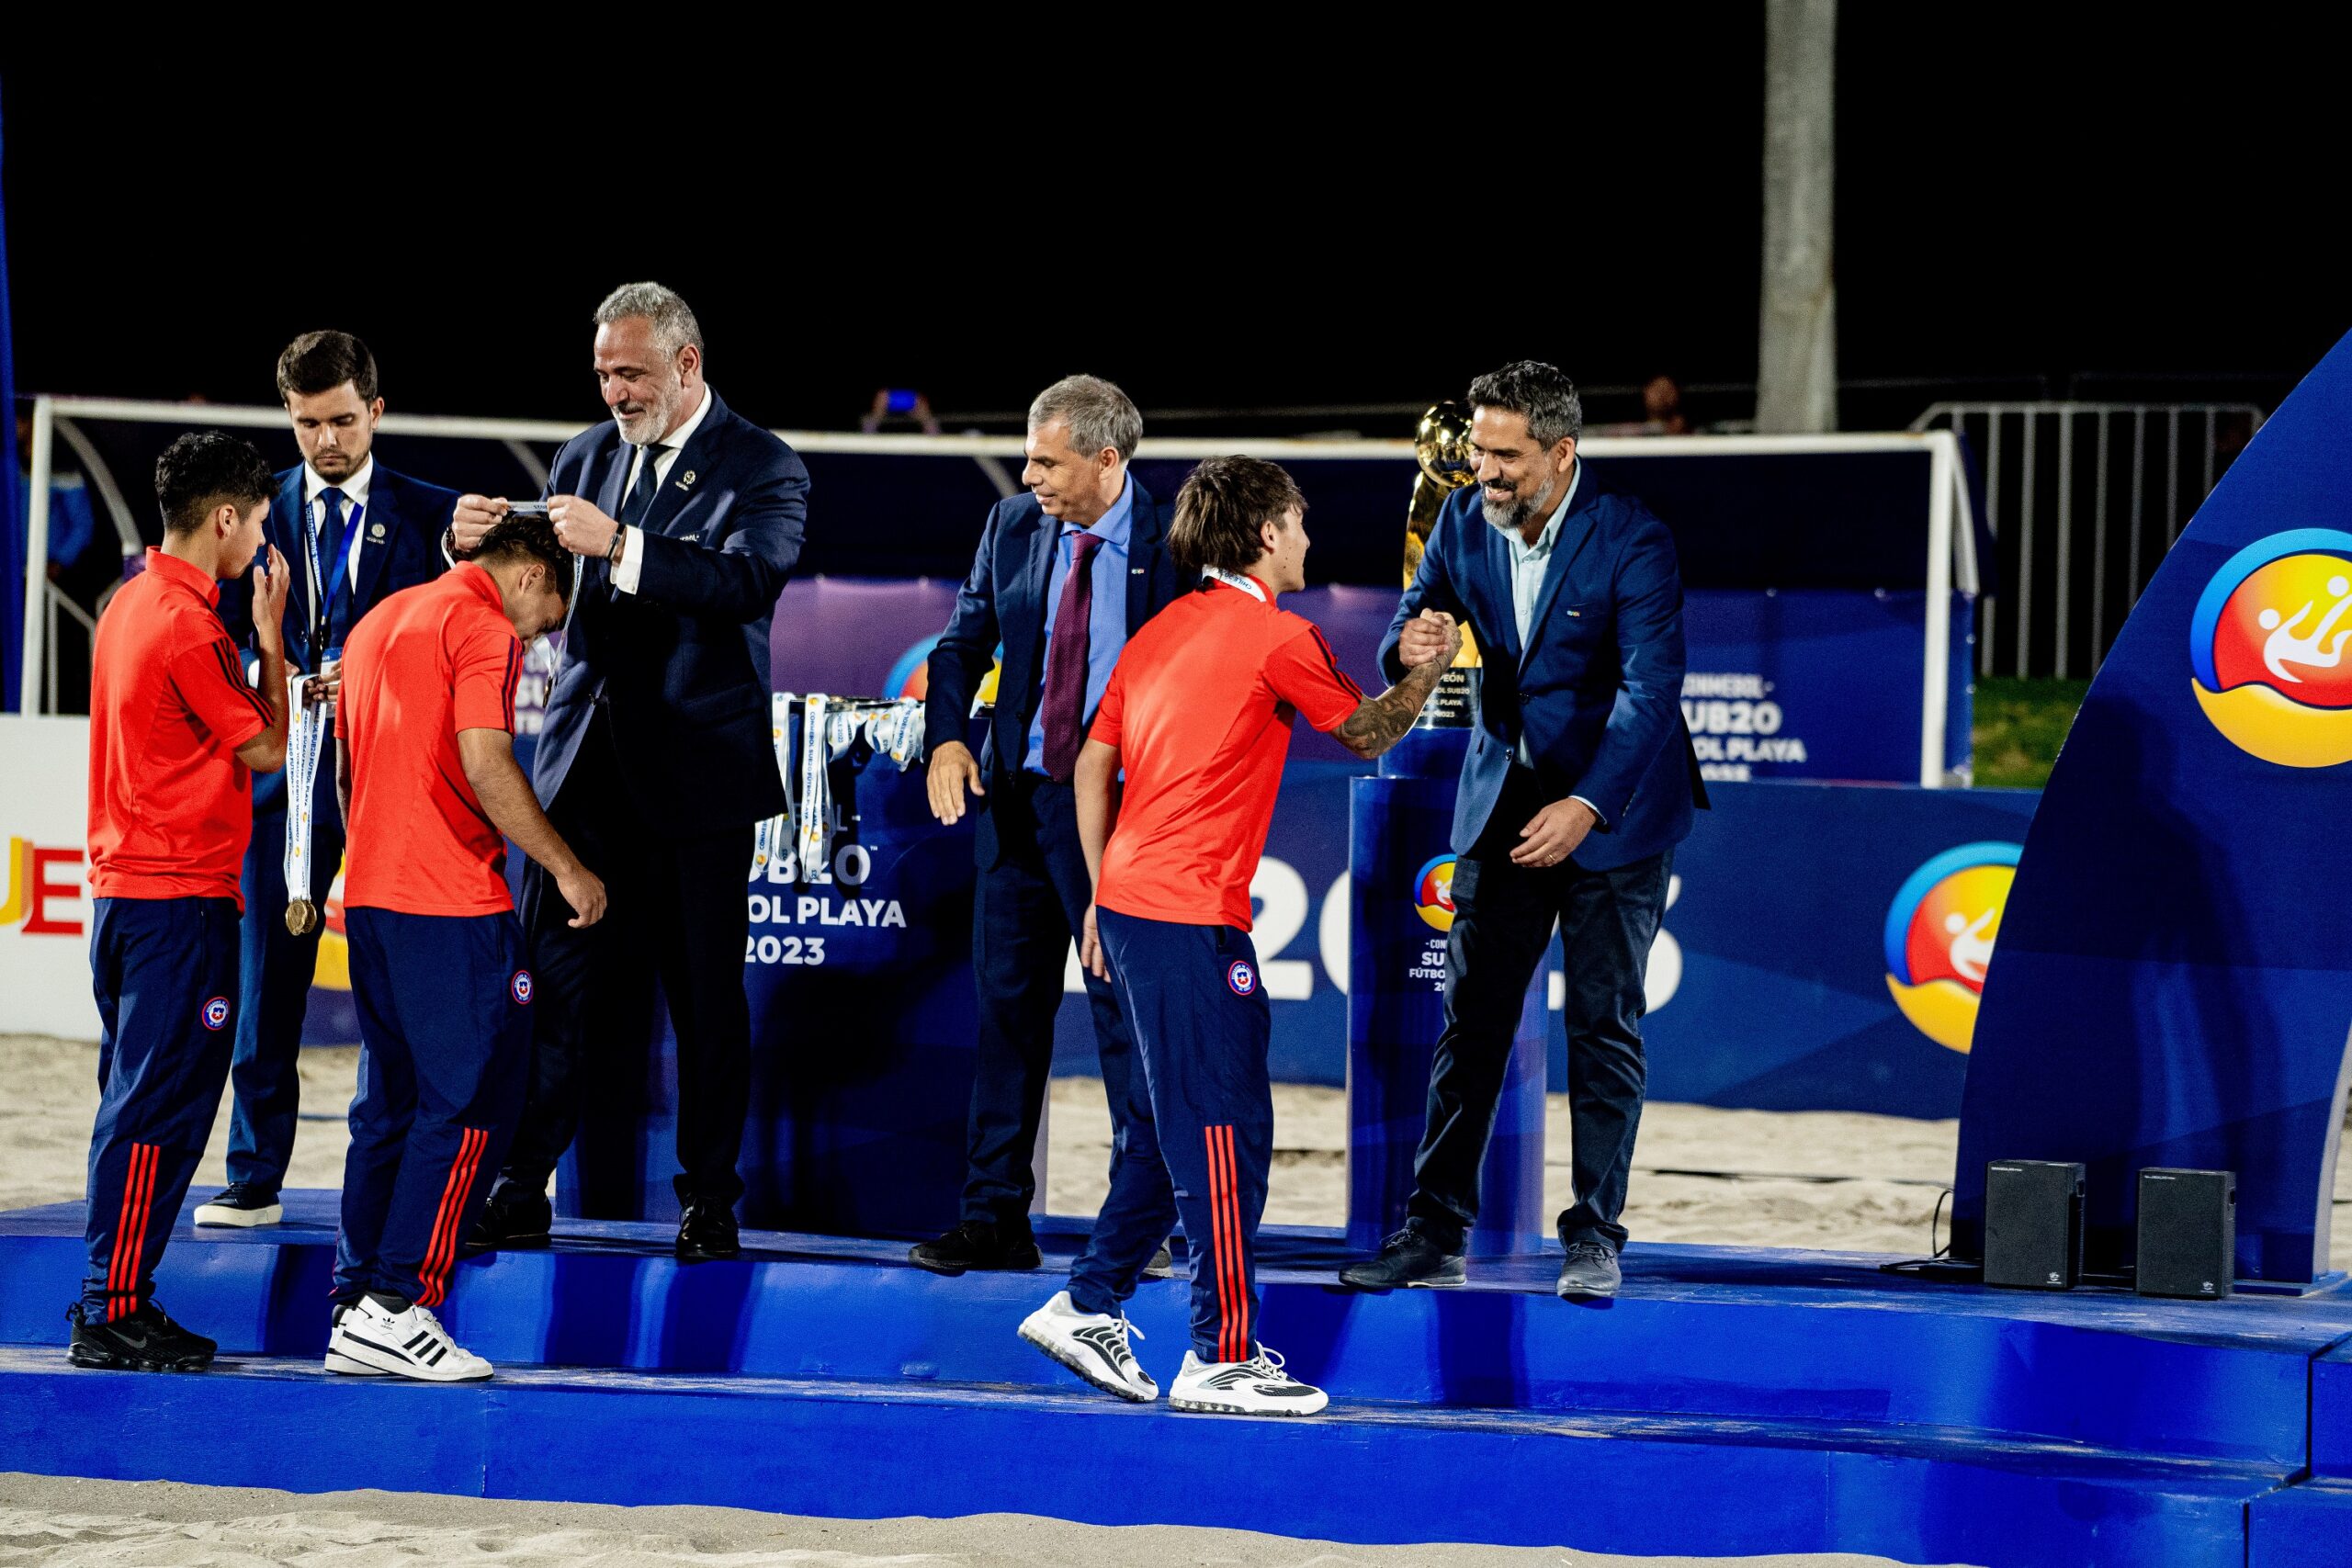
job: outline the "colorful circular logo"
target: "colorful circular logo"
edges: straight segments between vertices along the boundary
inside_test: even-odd
[[[2215,729],[2239,749],[2265,761],[2297,768],[2330,767],[2352,761],[2352,534],[2324,529],[2298,529],[2271,536],[2240,550],[2214,575],[2199,597],[2191,623],[2192,692]]]
[[[225,996],[216,996],[206,1002],[201,1010],[201,1021],[208,1030],[217,1032],[225,1026],[230,1017],[232,1010],[230,1000]]]
[[[1228,966],[1227,978],[1229,987],[1237,995],[1247,997],[1254,993],[1258,983],[1254,969],[1247,961],[1236,960]]]
[[[2020,852],[2015,842],[1984,841],[1960,846],[1931,858],[1902,884],[1888,911],[1883,935],[1888,986],[1899,1009],[1913,1024],[1937,1043],[1963,1054],[1970,1049],[1984,978]]]
[[[1454,915],[1453,886],[1456,860],[1454,854],[1447,853],[1433,858],[1425,863],[1416,875],[1413,897],[1417,912],[1427,924],[1440,931],[1450,931]]]
[[[518,1004],[527,1005],[531,1001],[535,987],[533,977],[527,969],[515,971],[511,980],[510,988],[514,1000]]]
[[[899,656],[887,674],[882,688],[882,694],[889,699],[904,698],[925,699],[928,694],[927,660],[940,639],[936,634],[918,641]]]

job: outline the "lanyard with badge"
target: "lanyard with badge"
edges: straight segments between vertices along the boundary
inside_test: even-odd
[[[284,920],[290,934],[305,936],[320,923],[319,907],[313,898],[312,843],[316,774],[327,745],[331,709],[326,703],[305,704],[304,690],[308,676],[299,671],[288,673],[287,701],[289,718],[285,770],[288,820],[282,864],[288,900]],[[309,570],[312,614],[308,650],[322,673],[326,663],[340,660],[341,647],[329,645],[334,607],[347,585],[352,555],[360,531],[365,506],[353,501],[332,570],[321,570],[320,537],[325,524],[324,508],[318,525],[305,529],[305,558]]]
[[[1207,566],[1203,569],[1203,579],[1216,581],[1249,593],[1262,603],[1268,603],[1265,589],[1251,577],[1228,571],[1215,566]]]

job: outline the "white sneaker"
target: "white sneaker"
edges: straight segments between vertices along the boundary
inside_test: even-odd
[[[333,1373],[356,1376],[380,1376],[387,1375],[379,1369],[353,1359],[335,1348],[335,1337],[345,1316],[350,1310],[349,1303],[339,1304],[334,1309],[333,1321],[334,1327],[331,1332],[330,1346],[324,1357],[324,1371]]]
[[[1329,1403],[1325,1392],[1289,1377],[1278,1354],[1262,1348],[1255,1358],[1238,1362],[1204,1363],[1190,1349],[1170,1392],[1170,1405],[1176,1410],[1243,1415],[1308,1416],[1322,1412]]]
[[[1075,1308],[1068,1292],[1063,1290],[1025,1319],[1019,1329],[1020,1337],[1097,1388],[1131,1402],[1148,1403],[1159,1397],[1159,1385],[1136,1361],[1128,1344],[1128,1333],[1143,1337],[1123,1316],[1083,1313]]]
[[[370,1297],[364,1297],[345,1309],[334,1325],[325,1360],[326,1371],[355,1375],[390,1375],[419,1381],[447,1382],[484,1380],[493,1375],[492,1364],[457,1345],[430,1309],[413,1304],[398,1314]]]

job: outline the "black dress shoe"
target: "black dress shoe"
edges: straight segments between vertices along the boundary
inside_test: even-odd
[[[1377,1258],[1351,1265],[1340,1272],[1340,1282],[1355,1288],[1378,1291],[1408,1287],[1434,1287],[1464,1284],[1467,1277],[1463,1255],[1446,1250],[1418,1226],[1408,1226],[1386,1238]]]
[[[81,1303],[68,1309],[68,1319],[73,1325],[68,1359],[75,1367],[146,1371],[196,1371],[209,1369],[217,1349],[216,1342],[184,1329],[150,1301],[113,1322],[87,1315]]]
[[[1039,1266],[1043,1257],[1030,1231],[1007,1232],[989,1223],[967,1221],[933,1241],[918,1244],[910,1250],[910,1262],[941,1275],[956,1276],[971,1270],[991,1271],[1030,1269]]]
[[[544,1192],[528,1191],[509,1184],[494,1190],[465,1243],[468,1253],[544,1247],[550,1244],[552,1213],[550,1203]]]
[[[1589,1239],[1566,1244],[1563,1266],[1555,1290],[1563,1299],[1599,1299],[1615,1296],[1622,1284],[1622,1271],[1616,1251],[1604,1243]]]
[[[680,1224],[675,1250],[678,1260],[687,1263],[734,1259],[741,1252],[738,1224],[730,1205],[709,1200],[693,1200],[686,1204]]]

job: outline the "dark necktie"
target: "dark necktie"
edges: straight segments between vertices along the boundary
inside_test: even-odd
[[[663,449],[660,446],[649,445],[642,447],[637,477],[624,503],[620,522],[627,526],[639,526],[658,491],[657,458]]]
[[[345,494],[339,488],[330,487],[320,491],[323,508],[317,536],[317,558],[319,603],[313,610],[321,637],[321,649],[340,645],[340,631],[348,625],[347,592],[339,592],[339,585],[347,584],[348,570],[337,573],[349,518],[344,508]]]
[[[1057,607],[1055,629],[1049,640],[1041,709],[1043,727],[1043,762],[1048,776],[1058,783],[1070,779],[1084,737],[1083,716],[1087,691],[1091,591],[1091,554],[1103,542],[1100,536],[1081,531],[1073,536],[1071,562]]]

